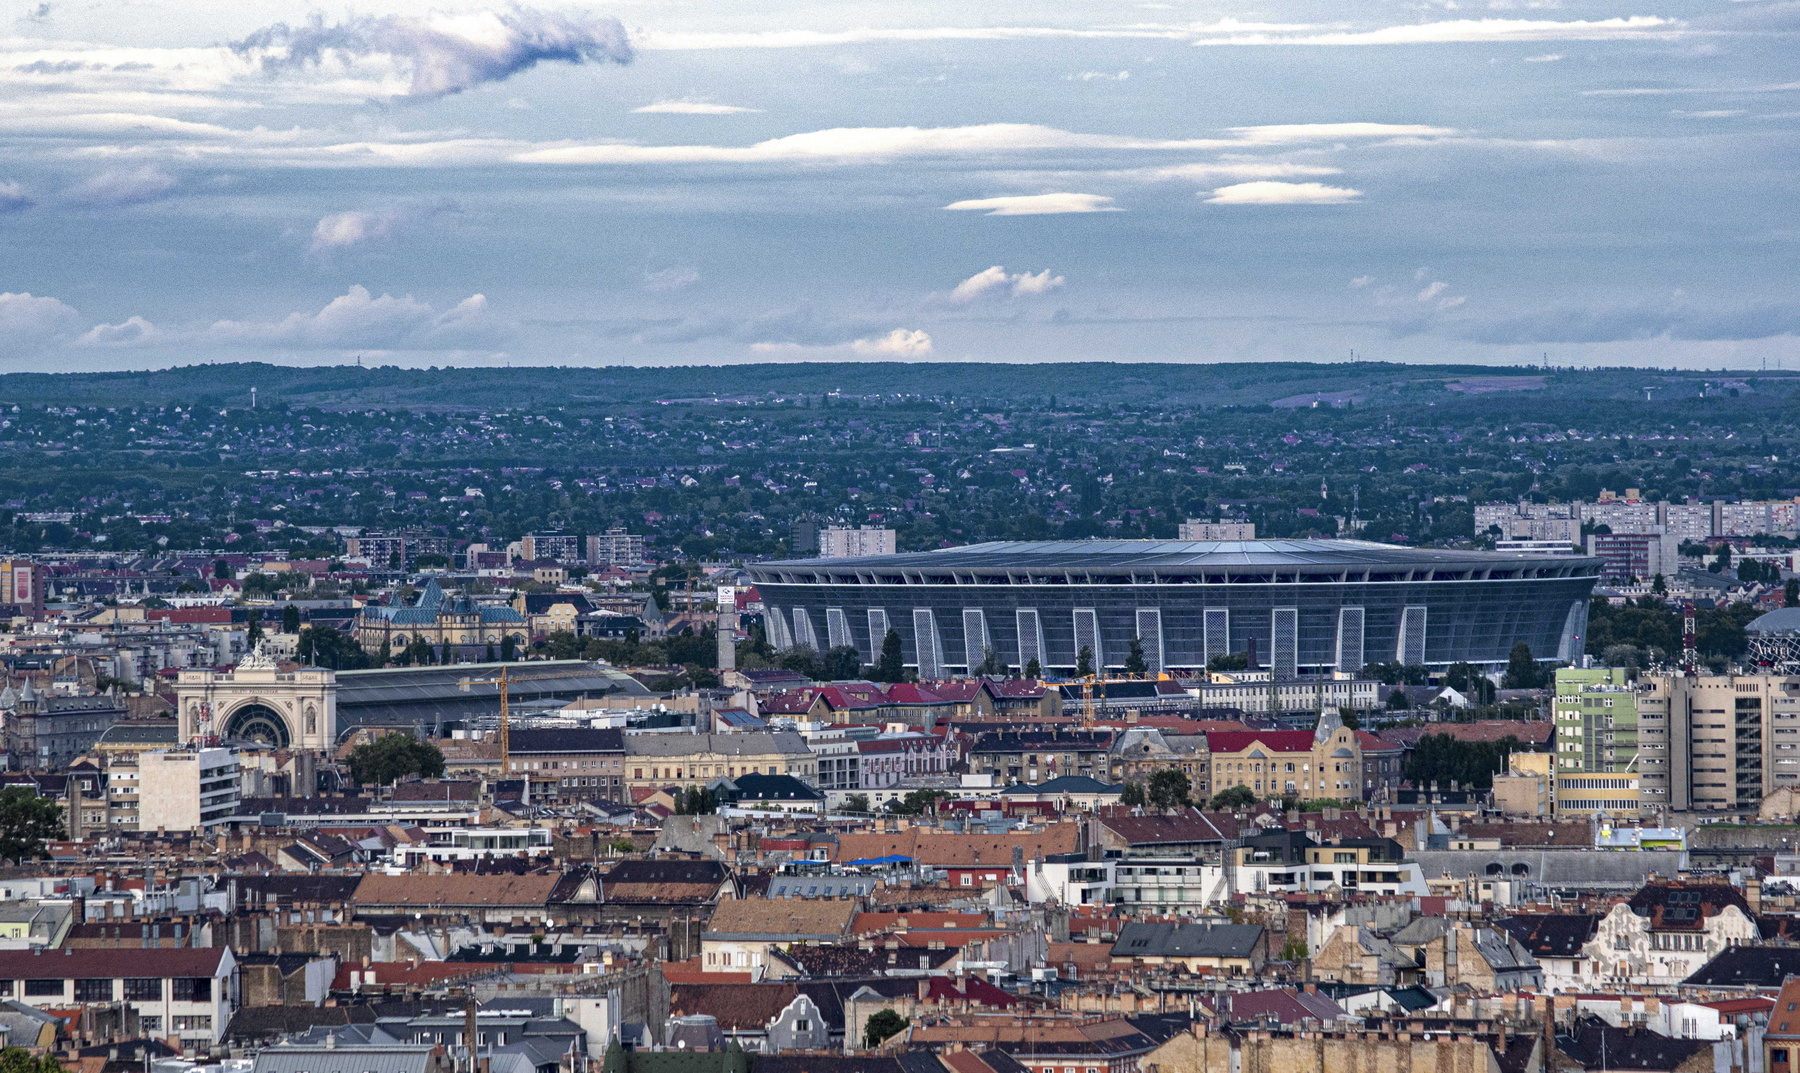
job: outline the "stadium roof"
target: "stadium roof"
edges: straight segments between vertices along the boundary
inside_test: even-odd
[[[1790,607],[1771,611],[1750,622],[1745,628],[1747,633],[1756,634],[1800,634],[1800,607]]]
[[[1200,541],[1106,541],[990,542],[934,551],[875,556],[773,562],[751,565],[753,574],[800,566],[838,570],[877,569],[886,572],[908,569],[1146,567],[1368,567],[1497,566],[1506,565],[1555,566],[1590,565],[1599,561],[1585,556],[1548,556],[1513,553],[1405,547],[1364,541],[1322,540]]]

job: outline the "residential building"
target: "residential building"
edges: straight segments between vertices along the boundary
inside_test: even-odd
[[[1215,794],[1234,785],[1246,786],[1260,796],[1275,795],[1315,798],[1353,799],[1362,797],[1364,783],[1360,742],[1358,732],[1323,719],[1317,731],[1285,731],[1207,732],[1211,768],[1210,779],[1196,788],[1201,792]]]
[[[959,758],[958,751],[946,735],[921,733],[894,734],[857,742],[859,789],[866,791],[888,789],[909,778],[924,775],[940,775],[948,773]]]
[[[1178,539],[1184,541],[1252,541],[1256,539],[1254,523],[1245,521],[1206,521],[1188,518],[1178,526]]]
[[[645,561],[645,541],[643,536],[631,534],[622,528],[612,528],[602,534],[586,536],[586,561],[590,567],[603,566],[634,567],[643,565]]]
[[[1321,712],[1328,708],[1344,711],[1366,711],[1380,707],[1379,681],[1355,677],[1354,673],[1344,672],[1327,676],[1282,680],[1273,689],[1275,712]],[[1204,684],[1189,687],[1187,692],[1198,700],[1202,708],[1233,709],[1246,714],[1269,714],[1271,707],[1270,674],[1266,671],[1213,673]]]
[[[1556,671],[1553,710],[1556,727],[1556,769],[1559,774],[1636,772],[1639,757],[1638,736],[1637,688],[1626,668],[1561,668]]]
[[[722,901],[712,915],[700,940],[705,972],[732,972],[753,971],[766,965],[770,948],[840,943],[847,939],[860,903],[855,899],[786,899],[746,898]]]
[[[238,818],[240,771],[239,754],[237,748],[196,746],[146,752],[137,755],[138,829],[148,831],[197,832]]]
[[[122,949],[0,950],[0,985],[14,1002],[37,1008],[60,1010],[92,1004],[125,1004],[135,1012],[145,1036],[177,1039],[205,1047],[217,1041],[234,1009],[232,980],[236,964],[231,948],[148,948]]]
[[[14,613],[37,619],[43,618],[43,594],[42,566],[24,559],[0,558],[0,605],[10,607]]]
[[[1671,576],[1679,572],[1680,564],[1677,539],[1664,534],[1616,531],[1610,534],[1589,534],[1586,539],[1587,553],[1602,561],[1601,580],[1603,584],[1616,585],[1634,582],[1648,583],[1658,576]]]
[[[1191,974],[1207,973],[1240,976],[1255,975],[1269,957],[1267,931],[1260,925],[1243,924],[1152,922],[1124,924],[1111,951],[1115,965],[1123,963],[1137,967],[1160,966],[1178,967]]]
[[[531,801],[547,800],[564,803],[594,800],[625,801],[625,731],[615,728],[520,728],[509,731],[508,775],[531,780]]]
[[[129,716],[121,701],[107,695],[47,696],[35,687],[31,678],[27,677],[18,693],[14,707],[5,713],[4,741],[15,768],[46,770],[60,770],[91,750],[114,723]]]
[[[818,530],[818,554],[823,558],[855,557],[896,554],[896,530],[891,529],[862,526],[855,528],[825,527]]]
[[[1064,775],[1081,775],[1106,781],[1111,767],[1109,753],[1114,735],[1109,731],[1058,731],[1013,732],[983,735],[972,747],[969,758],[970,773],[993,773],[1008,782],[1036,783]]]
[[[1639,716],[1640,788],[1644,808],[1683,811],[1755,810],[1766,793],[1800,784],[1800,676],[1644,674],[1640,676],[1637,703]]]
[[[679,786],[702,786],[712,779],[747,774],[787,774],[811,783],[816,781],[818,760],[799,734],[789,731],[714,734],[638,733],[625,736],[625,790]]]
[[[585,549],[582,536],[559,532],[530,533],[521,538],[521,558],[531,561],[564,564],[573,564],[582,561]]]
[[[517,610],[507,605],[478,602],[468,595],[450,596],[431,578],[412,605],[386,606],[371,604],[362,609],[353,626],[355,639],[367,652],[385,648],[396,653],[416,642],[423,642],[447,656],[454,654],[466,659],[490,659],[489,651],[499,653],[507,637],[521,647],[529,642],[527,621]]]
[[[1583,949],[1584,955],[1598,966],[1602,978],[1589,986],[1669,986],[1687,979],[1718,954],[1734,946],[1758,944],[1761,940],[1757,919],[1743,895],[1726,881],[1652,881],[1626,901],[1615,905],[1600,920],[1594,937]]]

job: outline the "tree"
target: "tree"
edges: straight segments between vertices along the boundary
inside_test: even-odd
[[[712,791],[702,787],[689,787],[677,800],[676,815],[706,815],[715,813],[717,809],[717,801]]]
[[[516,639],[513,635],[507,634],[502,637],[500,649],[500,662],[510,662],[515,661],[517,644]]]
[[[870,1017],[865,1025],[865,1043],[868,1048],[873,1048],[907,1028],[910,1022],[891,1009],[883,1009]]]
[[[1139,807],[1145,805],[1147,800],[1143,785],[1135,781],[1127,781],[1121,789],[1120,804],[1131,807]]]
[[[1038,659],[1035,656],[1026,662],[1024,669],[1024,676],[1029,679],[1037,680],[1042,678],[1042,668]]]
[[[1091,676],[1094,674],[1093,655],[1091,648],[1087,646],[1082,646],[1079,651],[1073,675],[1078,678]]]
[[[1134,636],[1130,640],[1126,659],[1122,668],[1126,673],[1142,675],[1148,673],[1148,667],[1141,638]]]
[[[1659,595],[1666,595],[1668,591],[1666,580],[1663,574],[1658,573],[1653,577],[1652,588],[1652,593]]]
[[[1188,806],[1191,784],[1187,775],[1178,769],[1167,768],[1154,772],[1149,778],[1146,791],[1149,803],[1155,807],[1167,810]]]
[[[51,1055],[35,1056],[28,1050],[18,1047],[7,1047],[0,1051],[0,1073],[62,1073],[62,1067],[56,1058]]]
[[[983,651],[983,659],[974,672],[979,675],[993,677],[1004,677],[1010,668],[1001,660],[993,646],[986,646]]]
[[[1256,805],[1257,796],[1248,786],[1236,785],[1227,788],[1214,795],[1209,804],[1210,809],[1217,811],[1236,811]]]
[[[1800,607],[1800,577],[1787,579],[1784,588],[1784,606],[1789,608]]]
[[[443,754],[432,743],[420,741],[408,733],[393,733],[353,748],[349,759],[352,776],[358,783],[382,785],[391,784],[406,776],[416,774],[430,779],[442,776],[445,766]]]
[[[291,603],[283,608],[281,632],[287,634],[298,634],[301,629],[301,618],[299,608]]]
[[[1502,684],[1503,689],[1533,689],[1542,688],[1545,683],[1546,672],[1534,659],[1529,645],[1523,641],[1517,641],[1510,651],[1508,665]]]
[[[1404,689],[1394,688],[1388,695],[1386,702],[1387,709],[1396,711],[1409,709],[1410,701]]]
[[[311,665],[339,670],[362,669],[370,666],[370,659],[359,645],[335,628],[308,626],[300,629],[297,653],[301,660]]]
[[[262,638],[263,634],[260,622],[260,615],[258,611],[253,610],[248,613],[246,638],[249,645],[253,647]]]
[[[31,790],[20,786],[11,786],[0,792],[0,859],[21,864],[29,860],[48,859],[46,841],[64,836],[63,808],[52,799],[39,796]]]
[[[938,802],[943,799],[951,796],[947,790],[925,788],[911,791],[902,798],[890,800],[888,807],[889,812],[899,815],[908,815],[935,814]]]
[[[1464,787],[1485,789],[1491,787],[1493,775],[1505,768],[1510,752],[1526,748],[1517,738],[1510,735],[1497,741],[1465,742],[1445,734],[1432,734],[1421,737],[1405,767],[1405,776],[1420,788],[1433,780],[1444,786],[1453,781]]]
[[[830,647],[820,657],[818,662],[820,673],[825,681],[840,681],[860,678],[863,665],[859,654],[853,646],[843,645]]]
[[[221,559],[215,561],[213,572],[215,578],[223,580],[230,580],[234,578],[234,571],[228,561]]]
[[[890,628],[884,636],[879,657],[873,667],[870,675],[874,681],[892,683],[905,681],[905,674],[901,636],[896,629]]]
[[[848,812],[867,813],[871,811],[871,805],[869,797],[861,792],[848,795],[845,799],[843,810]]]
[[[1248,654],[1246,652],[1224,653],[1208,660],[1207,671],[1225,673],[1236,671],[1243,671],[1248,669]]]

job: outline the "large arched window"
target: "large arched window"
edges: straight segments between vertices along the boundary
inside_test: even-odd
[[[273,708],[257,703],[245,706],[233,712],[228,721],[224,735],[227,739],[258,742],[281,748],[291,744],[291,736],[285,720]]]

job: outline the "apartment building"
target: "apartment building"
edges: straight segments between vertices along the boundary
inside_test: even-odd
[[[204,1047],[218,1041],[234,1009],[232,984],[236,961],[230,948],[149,948],[0,951],[0,987],[14,1002],[41,1009],[63,1010],[91,1003],[122,1003],[136,1010],[144,1036],[161,1039],[177,1038],[184,1043]]]
[[[819,530],[818,535],[819,556],[824,558],[855,557],[896,554],[896,530],[864,526],[855,528],[826,527]]]
[[[789,731],[712,734],[664,733],[628,734],[625,739],[625,789],[677,786],[703,786],[713,779],[748,774],[785,774],[816,785],[818,759],[799,734]]]
[[[1750,675],[1705,675],[1692,678],[1670,674],[1642,675],[1638,697],[1640,786],[1645,807],[1685,811],[1754,810],[1766,794],[1782,787],[1800,787],[1800,676]]]
[[[1556,730],[1556,767],[1559,774],[1632,772],[1638,769],[1638,733],[1637,688],[1624,668],[1560,669],[1556,673],[1553,707]]]
[[[1251,522],[1227,521],[1206,521],[1187,518],[1178,528],[1178,539],[1185,541],[1255,541],[1255,524]]]
[[[549,800],[565,803],[594,800],[624,801],[625,770],[624,732],[616,728],[545,728],[512,730],[509,735],[508,775],[530,779],[532,801]]]
[[[209,748],[179,748],[138,753],[136,760],[138,830],[198,832],[237,817],[239,802],[240,763],[237,749],[213,747]]]
[[[622,528],[611,528],[603,534],[586,536],[586,561],[591,566],[611,566],[630,567],[642,565],[645,558],[645,542],[643,536],[630,534]]]

